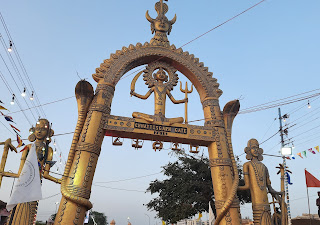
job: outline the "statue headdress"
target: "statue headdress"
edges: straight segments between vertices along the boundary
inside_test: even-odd
[[[151,28],[152,34],[155,33],[155,36],[151,39],[150,43],[154,45],[162,45],[167,47],[170,46],[169,42],[167,38],[167,34],[169,35],[171,31],[172,27],[172,25],[176,22],[177,16],[176,18],[176,14],[173,19],[169,21],[165,14],[168,12],[168,8],[167,4],[163,3],[163,0],[161,0],[155,4],[155,9],[157,12],[158,16],[154,19],[150,16],[148,10],[146,13],[146,18],[151,24]],[[161,28],[161,29],[157,28],[154,23],[159,23]]]
[[[246,155],[246,159],[248,160],[252,160],[253,158],[253,154],[252,156],[251,150],[253,147],[257,147],[258,149],[258,161],[262,161],[263,159],[262,153],[263,155],[263,149],[261,148],[259,148],[259,144],[257,140],[255,139],[250,139],[247,144],[247,146],[244,151],[245,151]]]
[[[49,128],[47,136],[49,138],[49,142],[51,142],[51,138],[54,134],[54,130],[51,129],[49,121],[46,119],[39,119],[37,122],[37,124],[40,124],[41,121],[43,121],[47,124],[48,128],[47,126],[48,130]],[[33,127],[29,129],[30,134],[28,138],[28,139],[30,142],[34,142],[36,139],[36,137],[34,133],[35,131],[35,127]]]

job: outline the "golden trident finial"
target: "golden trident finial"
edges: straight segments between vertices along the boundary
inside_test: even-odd
[[[186,81],[185,88],[186,89],[182,89],[182,83],[180,80],[180,91],[184,93],[185,93],[185,100],[186,98],[187,100],[188,94],[192,93],[193,89],[193,84],[191,84],[191,90],[188,90],[188,84]],[[188,124],[188,110],[187,106],[188,102],[186,100],[185,105],[185,124]]]

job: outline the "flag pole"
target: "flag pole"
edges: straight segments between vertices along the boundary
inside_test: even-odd
[[[309,196],[307,182],[307,178],[305,175],[306,183],[307,194],[308,202],[308,208],[309,212],[310,224],[311,225],[311,219],[310,206]],[[306,169],[305,170],[306,172]]]

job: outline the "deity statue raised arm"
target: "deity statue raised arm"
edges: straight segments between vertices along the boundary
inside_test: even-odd
[[[245,185],[243,186],[239,186],[237,190],[250,190],[251,195],[254,224],[265,225],[273,225],[271,217],[270,207],[267,194],[269,193],[277,199],[279,200],[283,192],[277,192],[272,188],[268,170],[266,166],[261,162],[259,162],[263,160],[262,152],[263,154],[263,149],[259,147],[259,142],[255,139],[250,139],[245,149],[246,157],[250,161],[245,163],[243,166],[243,170]]]
[[[54,177],[49,174],[50,168],[52,165],[53,152],[52,148],[48,146],[54,133],[54,131],[50,128],[50,124],[48,120],[44,119],[39,119],[35,127],[30,128],[30,134],[28,138],[29,142],[34,142],[36,146],[36,153],[38,158],[38,162],[40,174],[40,179],[44,178],[60,184],[62,180]],[[37,210],[38,201],[33,202],[21,203],[17,205],[15,211],[10,216],[8,221],[10,221],[12,225],[26,225],[33,224]],[[7,177],[11,177],[18,178],[21,172],[32,144],[28,144],[25,148],[22,153],[20,164],[19,168],[18,173],[6,172],[2,172],[1,175]]]
[[[174,86],[176,86],[178,81],[178,76],[175,69],[169,65],[163,62],[154,62],[149,64],[145,70],[137,74],[132,81],[131,86],[131,90],[130,94],[137,97],[141,99],[147,99],[153,92],[155,101],[154,108],[154,115],[149,115],[144,113],[136,112],[132,114],[133,117],[142,119],[150,123],[167,123],[170,125],[174,123],[183,123],[184,120],[183,117],[171,118],[165,118],[165,112],[166,96],[168,96],[173,103],[176,104],[184,103],[189,100],[186,98],[181,100],[177,100],[172,96],[171,92]],[[143,72],[143,79],[150,89],[145,95],[140,95],[135,92],[135,84],[137,80]],[[168,77],[167,72],[169,75]]]

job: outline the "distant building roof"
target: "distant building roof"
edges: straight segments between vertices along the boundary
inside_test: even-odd
[[[7,203],[0,200],[0,209],[2,209],[6,207]]]

